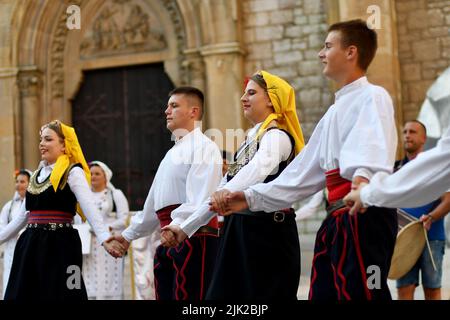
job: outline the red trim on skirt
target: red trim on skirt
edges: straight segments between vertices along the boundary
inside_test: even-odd
[[[331,213],[331,216],[336,219],[336,226],[337,230],[341,229],[344,237],[344,244],[337,268],[333,264],[332,266],[334,282],[339,299],[341,299],[341,294],[348,300],[352,300],[346,289],[346,280],[342,272],[344,264],[345,257],[347,253],[346,240],[349,236],[346,229],[342,224],[342,215],[343,215],[349,212],[349,208],[344,207]],[[326,172],[326,186],[328,193],[328,200],[331,206],[338,201],[343,199],[351,190],[352,182],[340,176],[340,170],[338,168]],[[366,299],[371,300],[371,294],[367,286],[367,278],[359,241],[359,237],[357,219],[357,214],[349,217],[350,221],[351,235],[353,239],[357,257],[358,257],[358,266],[361,272],[363,284],[365,291]],[[326,248],[325,250],[317,253],[313,258],[313,264],[312,268],[313,276],[311,280],[311,289],[317,277],[317,272],[314,265],[317,256],[328,253]],[[340,288],[336,280],[336,276],[340,278],[342,282]],[[310,300],[313,296],[312,290],[310,290],[309,296]],[[338,232],[337,231],[335,237],[336,237]],[[334,243],[335,239],[331,242]],[[325,238],[325,232],[323,236]]]

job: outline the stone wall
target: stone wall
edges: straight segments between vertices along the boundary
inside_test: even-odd
[[[17,111],[17,101],[15,98],[17,91],[16,81],[17,71],[12,65],[12,51],[10,46],[13,28],[12,21],[12,13],[14,9],[14,5],[13,1],[0,1],[0,175],[3,179],[0,179],[0,208],[2,208],[6,201],[10,200],[14,192],[14,171],[17,167],[15,161],[16,143],[16,136],[14,135],[15,119],[15,114]]]
[[[399,52],[399,58],[401,69],[402,92],[404,116],[405,121],[413,119],[417,117],[429,87],[436,80],[440,73],[450,66],[450,1],[446,0],[396,0],[395,3],[397,13]]]
[[[333,100],[329,88],[329,83],[322,74],[322,66],[317,56],[325,38],[327,29],[325,0],[243,0],[243,37],[247,52],[245,59],[245,74],[249,76],[259,69],[264,69],[285,79],[295,88],[298,113],[306,140],[311,135],[312,131]]]

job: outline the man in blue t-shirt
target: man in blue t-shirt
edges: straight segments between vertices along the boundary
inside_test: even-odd
[[[419,219],[424,223],[424,227],[428,230],[427,234],[436,268],[435,270],[432,263],[428,248],[426,247],[414,267],[405,275],[397,280],[398,300],[413,300],[415,289],[419,284],[419,270],[421,273],[422,283],[426,300],[437,300],[441,299],[441,290],[442,264],[445,248],[445,242],[444,217],[450,210],[450,192],[446,192],[441,198],[423,206],[415,208],[402,208],[402,210]],[[418,154],[422,152],[426,141],[426,128],[420,121],[414,120],[406,123],[403,130],[403,142],[406,155],[404,159],[396,162],[394,170],[395,172],[408,162],[413,160]]]

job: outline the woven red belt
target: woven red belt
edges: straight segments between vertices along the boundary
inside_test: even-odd
[[[160,226],[161,228],[171,223],[172,219],[171,218],[171,212],[180,206],[180,204],[174,204],[176,205],[171,205],[163,208],[157,211],[156,212],[158,218],[160,222]]]
[[[328,193],[327,199],[331,207],[343,199],[351,190],[351,186],[352,182],[348,180],[341,177],[339,172],[339,168],[337,168],[326,172],[326,186]],[[336,210],[331,214],[335,215],[340,214],[347,212],[349,209],[345,207]]]
[[[38,224],[42,224],[55,223],[59,224],[70,223],[73,221],[73,214],[68,212],[57,211],[45,210],[37,210],[35,211],[30,211],[27,223]]]

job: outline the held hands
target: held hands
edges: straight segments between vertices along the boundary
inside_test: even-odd
[[[121,257],[125,254],[129,247],[130,243],[121,235],[114,235],[116,236],[112,236],[106,240],[103,244],[104,247],[107,252],[112,256],[116,258]]]
[[[211,197],[210,207],[209,210],[217,212],[219,215],[226,216],[231,214],[234,212],[238,212],[248,208],[248,205],[246,201],[245,195],[243,191],[233,192],[233,193],[228,190],[225,189],[214,192]]]
[[[350,215],[354,215],[354,214],[359,212],[363,213],[367,210],[363,206],[363,204],[360,198],[360,193],[362,188],[368,184],[364,182],[362,182],[355,186],[352,183],[352,191],[345,196],[343,200],[346,205],[346,206],[351,208],[349,212]]]
[[[213,193],[210,198],[211,199],[210,206],[210,210],[218,213],[221,215],[226,215],[228,214],[225,214],[229,212],[228,207],[228,203],[227,198],[231,193],[230,191],[226,189],[222,189]]]
[[[176,247],[180,244],[187,238],[187,234],[177,225],[165,225],[161,230],[161,244],[165,247]]]

